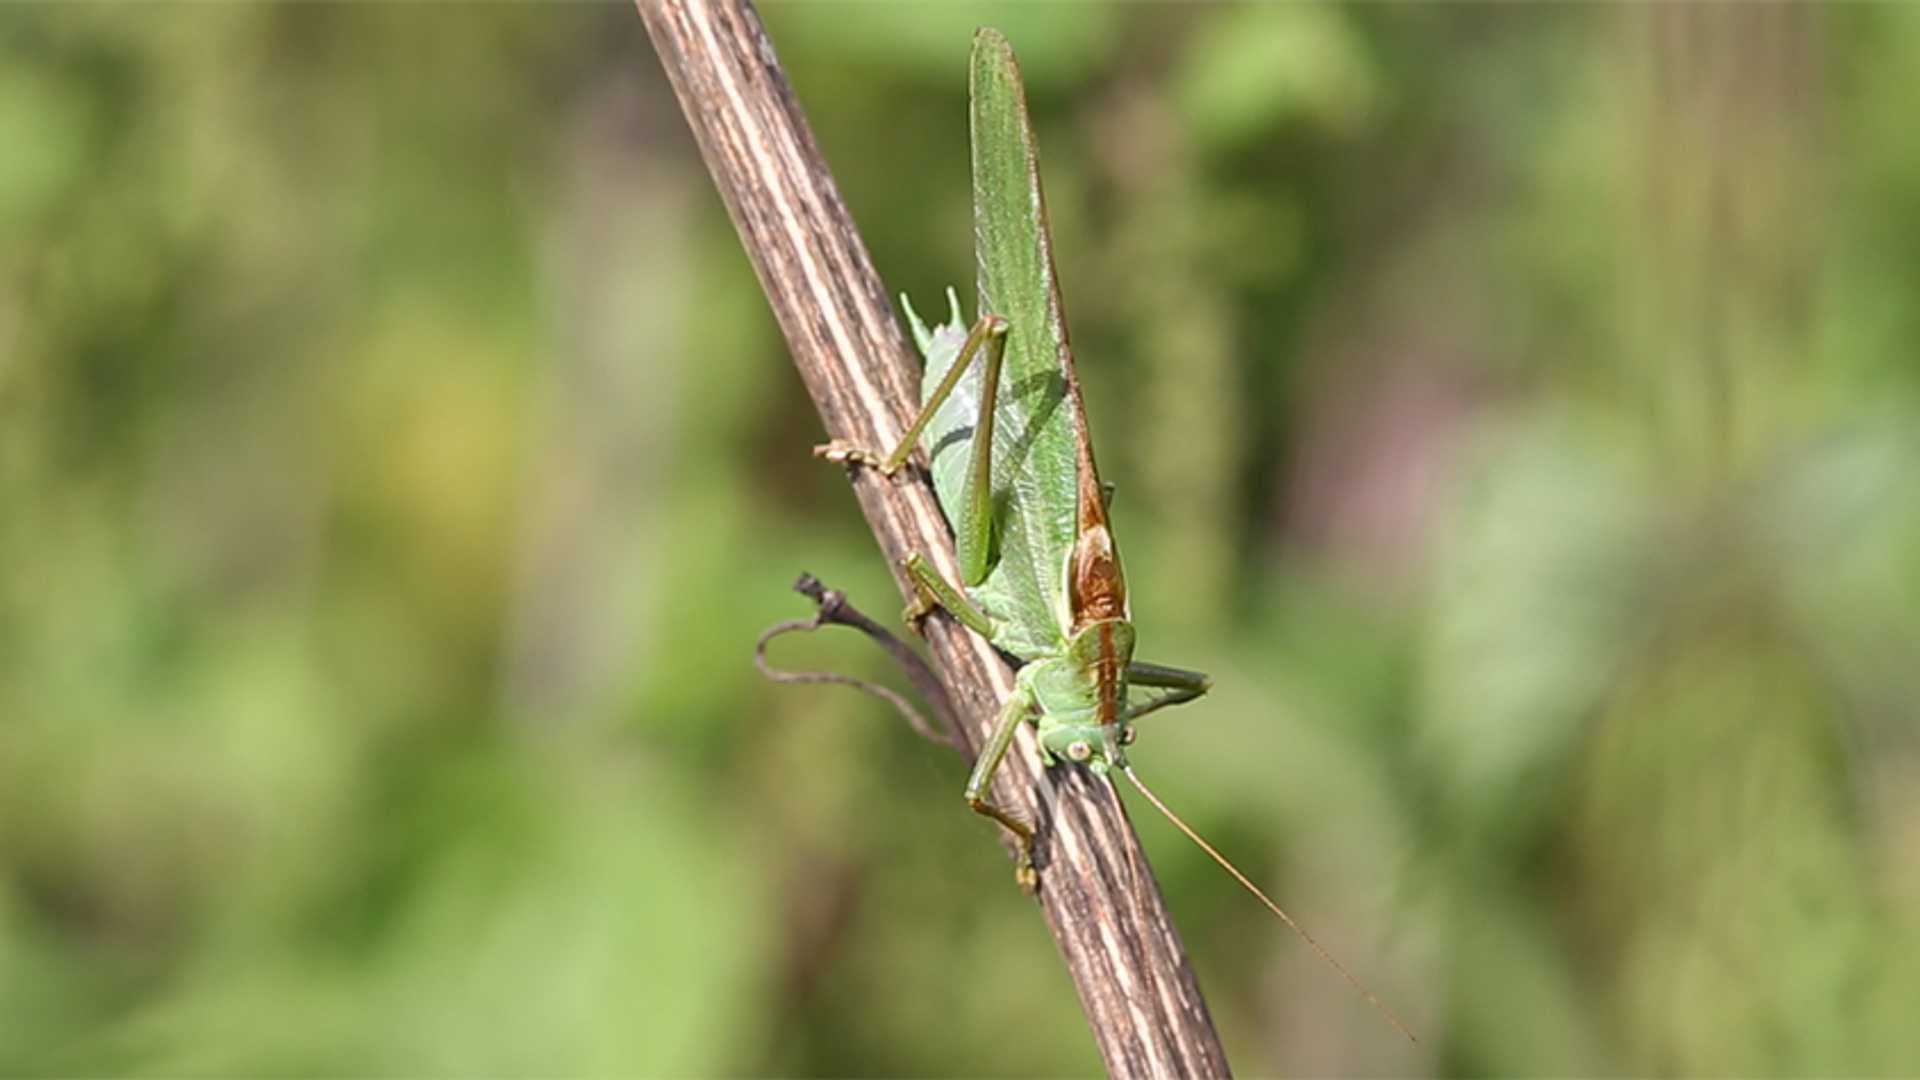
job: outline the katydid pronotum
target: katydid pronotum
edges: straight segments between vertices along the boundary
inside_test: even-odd
[[[990,784],[1022,722],[1032,718],[1041,755],[1049,767],[1064,757],[1103,777],[1122,771],[1150,802],[1269,907],[1409,1038],[1413,1036],[1349,971],[1143,785],[1125,757],[1135,721],[1151,712],[1200,697],[1211,685],[1202,673],[1136,661],[1124,576],[1108,518],[1109,491],[1098,478],[1062,312],[1033,137],[1020,72],[1009,43],[996,30],[982,28],[975,37],[971,70],[971,131],[979,319],[966,330],[951,290],[949,320],[931,329],[906,305],[916,343],[925,358],[921,411],[895,448],[886,454],[836,441],[818,449],[821,456],[896,473],[923,442],[938,499],[954,528],[961,583],[954,587],[919,553],[904,560],[917,594],[914,619],[939,607],[1023,662],[964,790],[970,807],[997,820],[1018,838],[1018,879],[1029,891],[1036,886],[1032,826],[989,799]],[[1134,688],[1155,691],[1134,702]]]

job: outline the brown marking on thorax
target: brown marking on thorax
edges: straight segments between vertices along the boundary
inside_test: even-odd
[[[1070,594],[1075,630],[1081,629],[1098,621],[1127,618],[1124,577],[1106,525],[1102,523],[1089,528],[1083,524],[1076,539],[1070,569]]]
[[[1084,430],[1080,432],[1076,532],[1069,570],[1070,599],[1076,632],[1091,626],[1097,636],[1097,652],[1092,671],[1098,695],[1097,719],[1102,725],[1117,722],[1124,707],[1124,672],[1130,656],[1121,656],[1114,639],[1114,626],[1128,617],[1124,577]]]
[[[1124,576],[1110,529],[1097,475],[1094,469],[1089,446],[1083,429],[1079,439],[1076,532],[1069,567],[1069,596],[1075,631],[1099,621],[1128,618]]]
[[[1124,702],[1123,677],[1127,658],[1119,656],[1113,640],[1113,620],[1096,623],[1096,632],[1099,636],[1099,650],[1094,669],[1098,697],[1096,719],[1102,725],[1114,723],[1119,720]]]

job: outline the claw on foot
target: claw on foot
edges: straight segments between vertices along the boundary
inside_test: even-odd
[[[878,470],[885,475],[891,475],[898,470],[898,465],[890,468],[886,457],[868,449],[856,446],[842,439],[835,438],[826,443],[813,447],[813,455],[839,465],[855,463]]]
[[[902,617],[903,622],[919,632],[926,618],[937,608],[937,604],[920,595],[916,595],[914,601],[903,608]]]
[[[835,464],[844,464],[854,461],[867,461],[869,457],[864,451],[841,439],[833,439],[826,443],[815,446],[812,452],[814,456],[822,458]]]
[[[901,561],[901,566],[909,568],[909,578],[913,585],[912,600],[902,611],[902,621],[917,633],[923,633],[922,629],[925,619],[940,606],[938,597],[932,594],[912,573],[908,566],[913,556],[906,556]]]
[[[1019,861],[1016,867],[1015,876],[1016,881],[1025,893],[1030,896],[1037,895],[1039,880],[1038,872],[1032,864],[1030,856],[1023,856]]]

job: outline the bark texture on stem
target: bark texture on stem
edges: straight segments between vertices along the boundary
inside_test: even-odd
[[[892,446],[904,431],[918,400],[917,365],[755,11],[745,0],[635,0],[830,437],[865,446]],[[1227,1063],[1175,929],[1113,787],[1078,768],[1042,769],[1027,725],[993,785],[995,800],[1035,822],[1040,906],[1061,953],[1109,1073],[1119,1077],[1226,1076]],[[898,565],[908,552],[924,552],[949,578],[957,578],[951,536],[930,488],[916,469],[887,478],[872,470],[852,468],[854,491],[905,596],[909,586]],[[926,620],[928,644],[962,719],[954,743],[970,762],[1012,680],[1010,669],[989,644],[941,613]],[[964,77],[965,41],[956,44],[955,79]],[[954,809],[964,812],[957,782]]]

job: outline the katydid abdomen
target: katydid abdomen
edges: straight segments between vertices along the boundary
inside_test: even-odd
[[[981,425],[985,364],[972,357],[950,392],[940,399],[935,393],[962,352],[968,333],[950,293],[950,321],[928,330],[903,298],[912,331],[925,356],[922,395],[932,414],[921,436],[936,494],[955,531],[962,586],[992,624],[989,636],[999,648],[1026,661],[1059,652],[1070,625],[1064,570],[1073,542],[1075,508],[1047,485],[1059,478],[1035,462],[1042,426],[1062,401],[1058,386],[1022,387],[1004,385],[1011,367],[1003,367],[992,420],[992,450],[986,504],[990,524],[985,531],[969,527],[965,509],[977,499],[971,489],[973,441]]]

